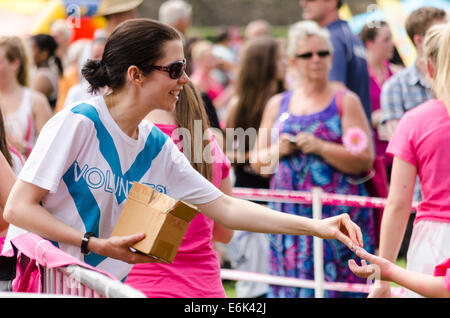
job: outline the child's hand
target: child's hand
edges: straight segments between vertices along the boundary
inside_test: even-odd
[[[348,263],[349,268],[355,275],[359,277],[364,278],[374,277],[374,275],[380,277],[379,272],[379,267],[375,264],[373,264],[367,265],[366,261],[364,260],[361,261],[361,266],[357,265],[357,263],[352,259],[350,259]]]
[[[372,286],[368,298],[389,298],[391,295],[389,282],[381,280],[390,280],[390,276],[393,269],[395,265],[391,263],[387,260],[369,253],[361,248],[356,247],[354,248],[356,255],[363,259],[361,263],[363,265],[358,266],[354,260],[349,260],[348,265],[350,269],[355,275],[364,278],[372,279],[376,282]],[[366,260],[371,263],[367,266]]]
[[[357,256],[363,259],[360,267],[353,259],[349,260],[348,265],[351,271],[356,275],[363,278],[373,278],[377,280],[389,280],[389,276],[392,270],[392,263],[385,259],[369,253],[361,248],[355,247],[355,252]],[[366,262],[366,259],[370,264],[369,266]]]

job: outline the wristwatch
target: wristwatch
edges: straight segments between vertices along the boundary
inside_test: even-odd
[[[87,247],[89,240],[91,236],[94,236],[94,233],[90,232],[86,232],[88,233],[85,233],[83,239],[82,237],[81,249],[81,253],[82,253],[86,255],[90,252]]]

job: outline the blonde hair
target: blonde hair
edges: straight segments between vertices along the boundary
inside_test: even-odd
[[[434,78],[432,79],[433,89],[437,97],[443,101],[450,108],[450,93],[448,89],[450,82],[449,78],[450,70],[450,23],[439,24],[430,28],[426,34],[424,41],[424,52],[427,59],[435,66],[436,72]]]
[[[193,45],[192,48],[191,52],[192,62],[196,62],[203,59],[205,53],[208,51],[212,50],[213,46],[213,45],[210,41],[206,40],[201,40]]]
[[[312,36],[316,36],[324,41],[328,47],[331,53],[333,53],[333,46],[330,39],[330,34],[328,30],[319,26],[316,22],[307,20],[309,21],[302,21],[295,24],[290,27],[288,34],[287,55],[293,58],[297,53],[297,46],[299,41],[304,40]]]
[[[5,50],[5,55],[9,62],[13,62],[19,59],[20,63],[20,66],[17,73],[17,79],[20,85],[25,86],[29,86],[29,55],[25,45],[23,41],[17,36],[0,36],[0,47],[3,47]]]

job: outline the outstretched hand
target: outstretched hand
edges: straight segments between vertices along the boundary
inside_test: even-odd
[[[374,274],[378,273],[378,279],[388,279],[389,276],[392,269],[393,264],[387,260],[383,258],[369,253],[361,248],[356,248],[355,252],[357,256],[363,259],[361,262],[361,266],[357,265],[357,264],[353,259],[349,260],[348,265],[351,271],[356,275],[363,278],[366,278]],[[371,264],[369,266],[366,261],[367,261]]]
[[[386,279],[389,280],[390,273],[392,272],[393,264],[387,260],[383,258],[369,253],[361,248],[355,248],[355,252],[358,257],[362,258],[361,265],[358,265],[355,260],[351,259],[348,262],[349,269],[357,276],[363,278],[371,278],[380,282],[380,284],[374,284],[374,286],[371,290],[368,296],[370,298],[388,298],[391,296],[389,283],[387,281],[379,281]],[[366,260],[367,261],[371,264],[367,264]]]
[[[360,227],[351,220],[348,214],[345,213],[340,215],[332,217],[327,218],[320,221],[321,223],[320,228],[318,232],[318,236],[324,239],[336,239],[340,241],[344,244],[349,248],[353,250],[355,246],[358,247],[363,247],[363,240],[362,233]]]

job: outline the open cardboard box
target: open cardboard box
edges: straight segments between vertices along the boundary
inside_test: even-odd
[[[113,231],[112,236],[126,236],[144,232],[146,237],[132,246],[135,249],[140,252],[169,262],[173,261],[175,257],[189,225],[192,220],[199,212],[196,207],[170,197],[138,182],[135,182],[130,190],[128,197]]]

